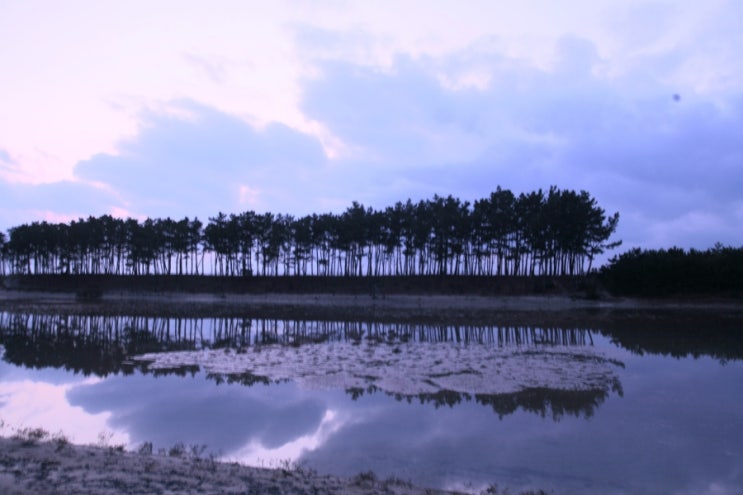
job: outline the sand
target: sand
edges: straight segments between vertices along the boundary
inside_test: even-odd
[[[372,473],[362,473],[350,479],[325,476],[293,466],[271,469],[250,467],[232,463],[223,463],[184,452],[173,455],[133,452],[126,452],[116,447],[83,446],[73,445],[62,439],[37,438],[35,434],[27,432],[10,438],[0,438],[0,495],[64,495],[239,494],[366,494],[443,494],[451,492],[420,488],[398,479],[378,480]]]

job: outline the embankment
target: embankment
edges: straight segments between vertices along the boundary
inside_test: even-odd
[[[238,277],[182,275],[13,275],[2,278],[2,284],[6,289],[30,291],[82,293],[99,291],[103,293],[128,291],[137,292],[158,292],[260,294],[273,293],[296,294],[400,295],[553,295],[594,291],[597,287],[593,277],[552,277],[426,276],[332,277],[322,276],[260,276]]]
[[[6,278],[0,296],[0,311],[55,314],[134,315],[160,317],[221,317],[308,320],[404,322],[439,324],[496,324],[576,327],[601,326],[609,322],[652,319],[677,320],[699,319],[702,324],[721,319],[743,321],[743,302],[738,299],[645,299],[615,298],[605,294],[594,298],[586,279],[551,279],[472,277],[400,277],[378,278],[254,277],[242,278],[157,276],[145,277],[86,276],[33,276]]]

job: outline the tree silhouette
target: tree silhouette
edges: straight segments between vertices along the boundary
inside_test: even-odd
[[[643,250],[635,248],[610,259],[609,264],[601,269],[601,278],[610,290],[617,294],[652,296],[661,296],[675,294],[734,292],[743,290],[743,248],[725,247],[718,243],[714,247],[704,251],[692,249],[686,251],[676,247],[665,250]]]
[[[5,267],[7,255],[7,249],[6,236],[4,232],[0,232],[0,276],[5,276]]]
[[[618,225],[618,214],[608,217],[588,193],[552,188],[517,195],[499,187],[488,197],[470,203],[448,195],[425,200],[400,202],[378,211],[354,201],[342,214],[324,213],[295,218],[289,215],[248,211],[236,215],[220,212],[205,225],[197,219],[118,219],[108,215],[55,224],[36,222],[11,228],[0,240],[0,262],[4,274],[103,274],[134,275],[211,274],[223,276],[275,275],[364,276],[399,275],[470,275],[493,276],[581,275],[592,269],[593,258],[620,244],[610,240]]]

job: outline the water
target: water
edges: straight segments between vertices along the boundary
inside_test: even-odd
[[[79,443],[125,444],[134,449],[145,441],[165,451],[175,444],[202,445],[227,459],[271,467],[293,461],[323,473],[351,476],[371,469],[380,478],[395,476],[421,485],[477,491],[493,483],[512,490],[541,488],[559,493],[743,493],[743,353],[737,328],[647,328],[562,329],[395,326],[373,324],[224,320],[175,320],[14,315],[0,314],[0,344],[5,351],[0,366],[0,415],[6,429],[41,426],[52,432],[60,431]],[[485,346],[495,353],[515,348],[537,355],[559,346],[607,357],[616,386],[566,396],[544,387],[526,393],[481,394],[396,394],[382,388],[311,388],[297,380],[276,382],[251,375],[208,372],[194,366],[158,371],[129,361],[132,353],[218,348],[228,356],[257,346],[284,345],[299,352],[308,345],[327,345],[376,339],[379,346]]]

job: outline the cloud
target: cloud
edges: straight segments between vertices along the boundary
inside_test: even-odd
[[[19,169],[18,163],[16,162],[6,150],[0,148],[0,181],[3,180],[3,177],[10,177],[18,173]]]
[[[6,150],[0,149],[0,162],[3,162],[3,164],[12,164],[13,162],[10,156]]]
[[[630,245],[708,247],[718,240],[726,244],[743,244],[743,235],[738,228],[741,198],[736,186],[743,181],[742,157],[736,132],[743,125],[743,95],[734,83],[742,71],[720,36],[708,27],[711,21],[691,5],[665,18],[662,30],[644,22],[641,41],[630,43],[624,31],[643,10],[619,9],[612,29],[591,37],[549,31],[550,57],[527,57],[510,49],[514,40],[492,35],[461,36],[447,49],[418,49],[426,44],[414,36],[400,44],[387,40],[370,24],[355,35],[353,30],[323,29],[318,19],[293,25],[294,42],[303,45],[305,72],[299,85],[301,125],[272,122],[258,127],[243,103],[231,113],[203,99],[163,100],[158,109],[137,114],[138,133],[75,166],[75,180],[41,189],[0,184],[14,205],[0,210],[0,217],[27,218],[21,209],[91,212],[129,212],[138,216],[205,217],[250,209],[298,215],[346,208],[354,200],[379,209],[403,200],[451,194],[470,201],[484,197],[499,185],[519,192],[554,186],[588,190],[609,213],[621,212],[618,236]],[[236,69],[229,59],[202,51],[184,50],[179,59],[206,78],[216,82]],[[715,46],[728,66],[704,80],[690,76],[692,68]],[[340,153],[327,156],[319,135],[332,136]],[[734,37],[735,22],[724,23],[722,31]],[[8,163],[8,153],[3,153],[0,163]]]
[[[151,113],[144,117],[145,125],[138,137],[120,144],[117,155],[102,154],[80,163],[75,168],[75,175],[83,180],[103,183],[115,190],[125,203],[145,215],[182,217],[215,215],[218,211],[235,212],[250,208],[271,210],[277,213],[302,206],[292,201],[293,192],[299,189],[312,189],[314,175],[321,172],[327,161],[320,143],[314,137],[301,133],[281,124],[273,123],[261,129],[254,128],[242,119],[190,101],[181,101],[171,105],[177,112]]]
[[[397,60],[391,73],[382,72],[372,68],[360,68],[352,64],[329,62],[321,66],[323,76],[305,85],[303,109],[309,116],[323,123],[346,144],[357,151],[350,161],[363,162],[378,167],[396,170],[434,164],[444,159],[461,160],[480,151],[485,143],[478,135],[481,122],[475,121],[479,116],[474,108],[478,101],[470,92],[449,92],[442,87],[425,61],[417,62],[403,56]]]
[[[3,200],[0,210],[0,228],[7,229],[21,224],[36,221],[65,222],[82,217],[102,215],[111,211],[111,193],[103,189],[79,182],[71,181],[64,181],[45,184],[11,184],[0,179],[0,196]]]
[[[591,41],[568,36],[557,43],[558,64],[549,70],[518,63],[499,55],[472,51],[455,54],[445,61],[400,57],[387,72],[336,62],[319,65],[322,76],[306,84],[303,108],[358,153],[347,161],[356,165],[365,187],[352,183],[362,195],[384,205],[397,200],[450,193],[470,201],[487,195],[498,185],[520,192],[555,186],[587,190],[610,212],[621,212],[619,236],[627,242],[652,247],[667,243],[707,248],[717,240],[735,244],[743,243],[743,234],[735,228],[740,194],[736,185],[743,182],[743,155],[738,144],[737,130],[743,125],[743,94],[725,95],[705,93],[647,76],[645,69],[659,61],[655,54],[619,78],[602,74],[603,61]],[[447,87],[440,74],[464,73],[470,67],[478,67],[488,82],[487,86]],[[694,228],[673,229],[689,215],[708,220],[694,222]],[[669,74],[685,62],[671,54],[666,61]],[[683,98],[677,102],[672,96],[678,92]]]

